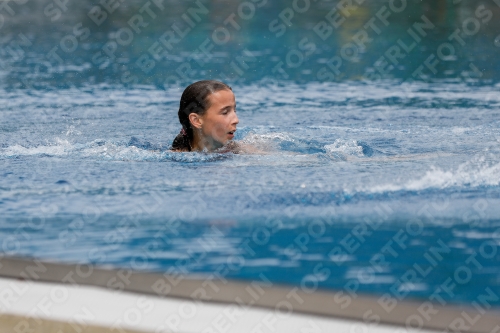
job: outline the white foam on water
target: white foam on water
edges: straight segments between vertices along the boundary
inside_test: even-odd
[[[105,159],[114,160],[122,160],[145,161],[157,160],[161,158],[161,153],[150,150],[141,149],[134,146],[127,146],[119,145],[111,142],[107,142],[100,143],[97,139],[88,147],[82,150],[81,153],[84,156],[91,157],[93,156]]]
[[[432,188],[442,189],[452,187],[463,187],[496,186],[500,185],[500,162],[496,162],[488,161],[484,156],[464,163],[458,166],[457,170],[446,170],[436,167],[432,167],[422,176],[400,184],[395,183],[391,183],[375,186],[369,189],[362,190],[371,193],[378,193],[398,191],[419,191]]]
[[[122,143],[96,139],[89,143],[80,144],[78,143],[72,144],[66,140],[56,138],[53,143],[31,147],[26,147],[18,144],[10,146],[6,148],[0,149],[0,157],[4,157],[9,158],[21,156],[53,156],[82,157],[114,161],[135,161],[139,162],[144,161],[167,161],[190,162],[209,162],[228,158],[229,154],[211,153],[211,154],[192,152],[185,153],[173,152],[166,150],[159,150],[139,148],[135,146]]]
[[[282,132],[275,133],[259,134],[251,132],[244,137],[241,142],[245,144],[250,144],[256,147],[263,149],[270,149],[272,148],[277,149],[280,142],[284,142],[286,141],[291,142],[295,142],[296,140],[286,133]]]
[[[333,144],[327,145],[324,147],[327,153],[340,153],[344,155],[347,155],[359,157],[364,157],[362,145],[361,147],[356,140],[352,140],[336,139]]]
[[[34,147],[25,147],[17,144],[0,150],[0,156],[6,157],[27,156],[36,155],[40,155],[59,156],[66,155],[72,150],[73,146],[66,140],[56,139],[55,144],[46,145],[42,145]]]

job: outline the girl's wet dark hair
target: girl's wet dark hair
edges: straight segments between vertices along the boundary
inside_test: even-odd
[[[203,115],[210,106],[208,96],[211,94],[221,90],[233,90],[229,86],[222,82],[213,80],[202,80],[189,85],[184,91],[181,97],[178,115],[179,120],[182,126],[181,132],[177,135],[172,144],[172,150],[183,150],[191,151],[191,144],[194,134],[189,119],[189,114],[194,113],[201,115]]]

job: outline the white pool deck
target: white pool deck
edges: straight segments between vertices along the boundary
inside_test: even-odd
[[[177,276],[134,272],[74,265],[65,265],[14,258],[2,258],[0,262],[0,333],[32,333],[156,332],[203,333],[267,333],[276,332],[299,333],[342,332],[350,333],[409,332],[477,332],[500,333],[500,312],[492,310],[480,311],[472,308],[442,307],[423,302],[401,302],[389,311],[381,307],[377,299],[364,296],[353,297],[348,305],[346,295],[333,292],[306,292],[295,287],[261,285],[223,280],[188,279]]]

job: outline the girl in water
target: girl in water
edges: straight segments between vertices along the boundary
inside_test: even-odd
[[[236,106],[235,97],[232,91],[231,87],[221,82],[212,80],[202,80],[194,83],[188,86],[184,91],[181,97],[178,115],[182,128],[180,132],[174,140],[172,144],[172,150],[179,152],[201,151],[210,152],[216,151],[219,152],[240,152],[239,146],[232,141],[239,120],[236,114]]]

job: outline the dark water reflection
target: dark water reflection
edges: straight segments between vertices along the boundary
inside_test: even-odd
[[[0,79],[4,87],[35,87],[52,86],[61,87],[93,83],[169,85],[173,83],[184,84],[200,78],[210,78],[248,82],[264,80],[324,81],[397,79],[403,81],[445,79],[456,81],[480,80],[484,83],[497,82],[500,77],[500,68],[495,58],[500,46],[500,1],[412,0],[365,1],[324,1],[318,0],[284,1],[253,0],[245,1],[176,1],[172,0],[109,2],[110,6],[92,1],[65,2],[18,0],[2,3],[0,14]]]

